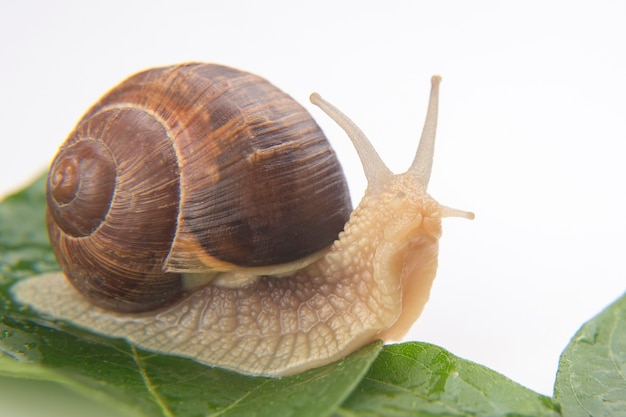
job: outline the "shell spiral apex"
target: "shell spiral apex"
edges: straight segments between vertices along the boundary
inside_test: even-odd
[[[112,337],[121,337],[146,350],[193,358],[200,362],[254,375],[279,376],[295,373],[335,361],[375,339],[399,340],[421,313],[435,276],[442,216],[473,218],[473,214],[441,205],[427,193],[434,150],[440,77],[434,76],[424,131],[413,163],[406,173],[395,175],[388,169],[362,131],[348,117],[315,93],[310,99],[343,128],[356,146],[369,186],[357,209],[352,210],[346,180],[335,154],[318,125],[299,103],[261,77],[221,65],[193,63],[147,70],[130,77],[102,97],[75,126],[51,164],[47,188],[47,221],[50,240],[63,272],[19,281],[12,289],[16,299],[42,313]]]

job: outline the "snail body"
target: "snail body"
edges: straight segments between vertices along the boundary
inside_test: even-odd
[[[255,93],[245,96],[244,105],[264,108],[240,125],[231,119],[243,106],[208,108],[206,104],[194,107],[203,97],[241,96],[240,77],[251,77],[280,102],[292,100],[261,78],[224,67],[197,63],[193,72],[217,72],[229,81],[211,76],[199,92],[189,88],[188,77],[176,72],[189,66],[150,70],[123,82],[90,110],[55,158],[50,172],[48,206],[49,233],[59,261],[72,286],[59,273],[20,281],[13,289],[16,299],[43,313],[113,337],[121,337],[144,349],[194,358],[200,362],[254,375],[282,376],[330,363],[374,340],[399,340],[421,313],[435,276],[442,217],[455,216],[470,218],[474,215],[441,205],[426,192],[433,158],[437,113],[439,77],[433,77],[430,104],[422,138],[413,163],[406,173],[394,175],[384,164],[362,132],[345,115],[315,94],[310,98],[348,133],[360,156],[369,185],[358,207],[352,213],[342,171],[320,130],[303,109],[280,111],[280,104],[254,102]],[[235,233],[224,249],[212,249],[211,243],[239,224],[233,221],[212,234],[198,215],[199,211],[213,212],[226,205],[255,205],[249,219],[240,213],[234,216],[241,223],[262,223],[254,232],[276,231],[270,240]],[[215,192],[205,191],[225,176],[221,163],[234,170],[253,169],[252,179],[276,178],[267,192],[275,192],[264,204],[276,202],[279,206],[259,207],[246,199],[263,193],[252,187],[236,193],[236,202],[218,202],[242,177]],[[119,188],[122,174],[107,174],[109,167],[121,161],[133,186],[125,193],[101,184],[86,193],[87,203],[77,199],[81,187],[67,182],[85,158],[88,162],[88,178],[115,178],[114,185]],[[145,111],[144,104],[120,99],[125,90],[149,92],[155,79],[162,81],[163,73],[180,81],[168,95],[145,94],[144,100],[156,99],[158,110]],[[85,206],[97,194],[112,195],[114,203],[95,209],[69,226],[66,212],[55,213],[53,204]],[[240,138],[250,122],[262,132],[286,132],[275,121],[276,114],[290,122],[287,136],[249,149],[247,144],[258,136]],[[130,209],[120,214],[121,226],[114,226],[97,245],[86,240],[94,232],[107,231],[107,222],[114,213],[115,204]],[[240,158],[204,160],[199,149],[220,145],[218,153],[235,148]],[[207,126],[236,132],[237,139],[215,139],[199,145],[197,137],[207,136]],[[193,117],[172,117],[166,102],[193,103]],[[136,134],[136,126],[120,121],[136,112],[150,120],[147,134]],[[147,155],[124,160],[109,155],[116,146],[140,149]],[[133,218],[148,211],[141,205],[157,199],[156,210],[164,211],[144,221]],[[99,137],[113,130],[128,139],[112,147]],[[121,243],[137,244],[138,256],[126,249],[116,249],[113,232],[121,232]],[[72,154],[78,136],[90,138],[84,154]],[[196,130],[186,131],[194,118],[217,119]],[[153,135],[167,139],[155,146],[136,139]],[[301,212],[280,204],[295,200],[308,206]],[[309,164],[312,177],[291,174]],[[279,217],[274,226],[260,216],[269,214]],[[97,129],[92,119],[106,116],[107,122]],[[102,168],[91,160],[102,156],[109,157]],[[141,194],[142,185],[152,180],[149,194]],[[157,241],[156,234],[164,232],[170,241]],[[304,187],[303,196],[292,197],[293,190]],[[175,146],[182,135],[189,148]],[[195,165],[195,171],[184,172],[187,163]],[[139,168],[149,170],[145,178],[137,174]],[[176,221],[164,225],[165,213]],[[186,197],[199,205],[192,211]],[[236,144],[244,140],[244,153]],[[130,286],[122,281],[131,274]],[[323,214],[309,214],[309,207]],[[294,214],[306,220],[286,218]],[[311,222],[313,231],[303,230]]]

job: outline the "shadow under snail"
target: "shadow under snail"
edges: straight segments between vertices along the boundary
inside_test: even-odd
[[[414,161],[406,173],[395,175],[387,168],[361,130],[340,111],[314,93],[310,100],[337,122],[354,142],[369,185],[358,207],[353,212],[345,179],[333,150],[306,109],[261,77],[220,65],[193,63],[147,70],[130,77],[102,97],[78,123],[52,162],[47,185],[47,221],[50,241],[64,273],[48,274],[18,282],[12,289],[17,300],[42,313],[112,337],[121,337],[146,350],[193,358],[199,362],[253,375],[277,376],[288,375],[335,361],[376,339],[386,341],[399,340],[419,316],[427,300],[436,271],[441,218],[451,216],[473,218],[473,214],[438,204],[427,192],[433,157],[440,77],[434,76],[424,129]]]

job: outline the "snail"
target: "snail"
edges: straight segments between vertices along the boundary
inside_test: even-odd
[[[355,145],[369,185],[358,207],[353,210],[341,166],[320,128],[302,106],[263,78],[222,65],[195,63],[145,70],[123,81],[98,101],[78,123],[51,164],[47,189],[47,224],[51,243],[63,271],[19,281],[12,289],[16,300],[42,313],[112,337],[120,337],[145,350],[182,356],[249,375],[284,376],[328,364],[375,340],[399,341],[424,309],[436,271],[442,217],[472,218],[474,214],[438,204],[427,192],[432,165],[438,108],[439,76],[433,76],[426,121],[414,161],[406,173],[395,175],[387,168],[361,130],[349,118],[314,92],[310,100],[342,127]]]

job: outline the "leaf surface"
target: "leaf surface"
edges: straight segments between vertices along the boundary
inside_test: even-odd
[[[536,393],[485,367],[457,357],[440,347],[425,343],[414,342],[385,346],[372,368],[357,388],[342,406],[339,415],[352,416],[384,416],[388,417],[411,416],[526,416],[533,417],[561,415],[559,405],[550,398]]]
[[[582,326],[561,355],[555,387],[555,397],[561,402],[564,413],[567,417],[588,416],[626,416],[626,411],[626,294]]]
[[[106,338],[47,317],[41,317],[11,299],[10,288],[16,281],[29,276],[59,269],[48,242],[44,224],[45,182],[43,177],[28,188],[6,199],[0,206],[0,376],[56,382],[129,416],[322,416],[329,415],[352,416],[561,416],[559,402],[526,389],[494,371],[453,355],[442,348],[424,343],[406,343],[382,347],[379,342],[368,345],[341,361],[291,377],[279,379],[246,377],[229,371],[204,366],[191,360],[143,351],[123,340]],[[564,416],[609,416],[626,415],[626,295],[581,328],[562,355],[555,391],[556,399],[561,402]]]
[[[246,377],[229,371],[204,366],[191,360],[141,351],[123,340],[102,337],[44,317],[38,317],[30,310],[13,302],[8,289],[16,280],[36,274],[59,269],[48,242],[44,221],[45,199],[45,182],[43,177],[25,190],[6,199],[0,206],[0,375],[20,378],[37,379],[57,382],[89,397],[118,409],[120,413],[132,416],[277,416],[322,416],[331,414],[355,387],[368,369],[382,347],[380,342],[373,343],[338,362],[294,376],[280,379]]]

